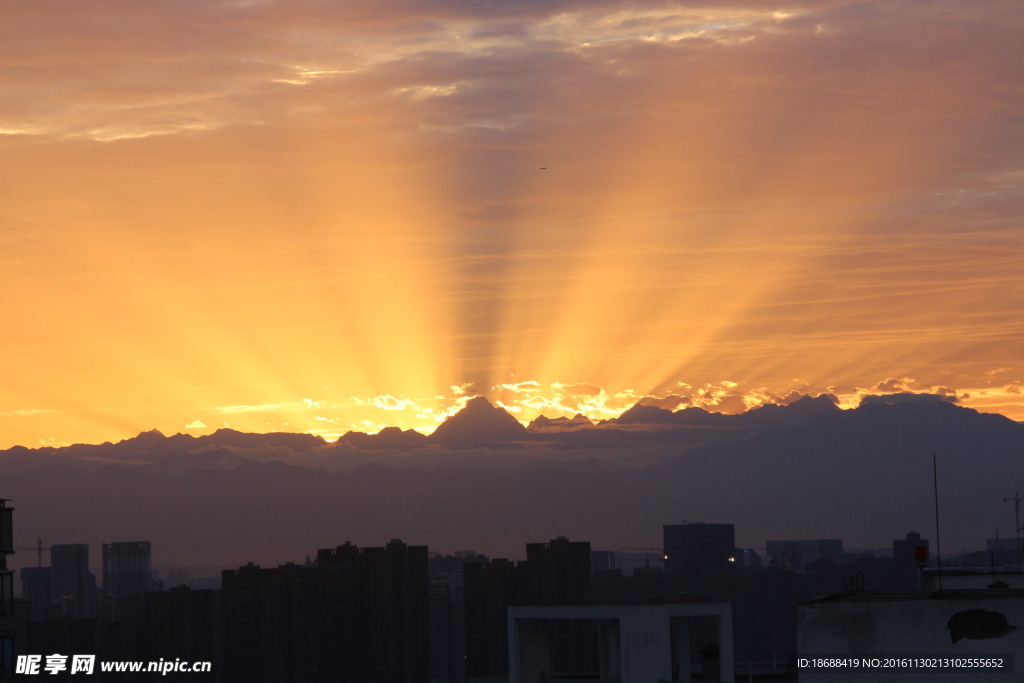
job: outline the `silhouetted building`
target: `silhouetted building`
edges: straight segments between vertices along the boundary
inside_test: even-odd
[[[144,593],[152,589],[152,572],[151,545],[147,540],[137,542],[116,542],[103,545],[103,591],[105,596],[115,598]]]
[[[462,551],[457,551],[450,555],[443,555],[439,553],[431,553],[428,559],[428,571],[430,576],[447,575],[457,575],[461,576],[463,572],[463,568],[466,563],[473,562],[479,563],[488,561],[487,557],[471,550],[466,550]]]
[[[922,572],[929,558],[929,543],[927,539],[923,539],[919,533],[911,531],[907,533],[904,539],[893,540],[893,572],[894,582],[893,589],[900,591],[912,591],[921,589]]]
[[[508,644],[508,607],[515,605],[588,605],[592,598],[591,553],[590,542],[573,542],[561,537],[548,542],[527,544],[527,561],[516,564],[506,559],[495,559],[488,562],[464,564],[466,668],[468,678],[501,678],[509,675]],[[596,633],[593,624],[564,622],[552,626],[552,666],[561,673],[568,672],[597,671]]]
[[[558,605],[562,606],[589,605],[592,600],[591,548],[589,542],[573,542],[564,537],[559,537],[546,543],[527,543],[527,561],[521,565],[524,575],[522,605]],[[564,676],[593,674],[598,671],[598,635],[595,623],[587,620],[555,621],[549,627],[552,672]]]
[[[321,681],[424,683],[430,678],[430,649],[427,549],[393,540],[384,548],[359,548],[349,543],[318,552],[316,565],[284,565],[272,570],[251,565],[223,573],[222,597],[224,625],[225,681],[310,682]]]
[[[76,620],[66,616],[53,616],[46,620],[28,622],[26,629],[25,647],[21,649],[21,653],[82,653],[97,654],[96,621],[91,619],[87,620]],[[129,677],[125,683],[133,683]],[[27,677],[21,680],[32,680]]]
[[[589,604],[591,600],[591,551],[589,542],[572,542],[562,536],[547,543],[527,543],[527,578],[525,598],[529,604],[542,605],[578,605]]]
[[[464,566],[469,563],[479,564],[488,562],[488,558],[472,550],[461,550],[449,555],[431,553],[428,560],[428,568],[430,576],[431,681],[444,681],[448,683],[464,683],[466,679],[467,663],[464,576]]]
[[[508,654],[507,608],[520,602],[519,573],[515,564],[508,559],[494,559],[487,562],[466,563],[463,568],[463,579],[465,606],[466,671],[468,677],[496,677],[507,676],[509,671]]]
[[[734,525],[693,522],[674,525],[663,526],[665,566],[666,575],[682,579],[685,590],[693,590],[702,578],[720,576],[729,572],[734,564],[735,541]]]
[[[8,499],[0,499],[0,616],[10,616],[13,612],[14,599],[13,590],[13,572],[7,568],[7,556],[15,552],[13,542],[13,508],[7,505]]]
[[[193,590],[186,586],[178,586],[166,591],[154,591],[143,594],[143,634],[141,646],[141,659],[156,661],[162,658],[166,661],[172,661],[179,657],[182,661],[212,661],[219,670],[218,603],[219,590]],[[169,680],[196,680],[194,673],[165,676]]]
[[[102,596],[97,607],[97,618],[95,624],[95,649],[98,659],[114,660],[118,659],[133,660],[143,659],[145,619],[144,612],[143,593],[138,593],[117,598]]]
[[[681,591],[681,583],[679,579],[666,576],[662,568],[646,567],[634,568],[631,575],[624,575],[621,569],[610,569],[594,570],[592,580],[593,605],[617,605],[644,604],[656,602],[670,602],[677,599]]]
[[[463,683],[466,679],[466,658],[464,620],[463,580],[462,573],[431,576],[429,585],[430,657],[431,680],[449,683]]]
[[[15,646],[14,617],[13,572],[7,568],[7,555],[14,553],[13,536],[13,508],[7,505],[8,499],[0,499],[0,680],[12,680],[14,673],[14,652]]]
[[[1017,540],[1013,538],[996,538],[986,540],[986,549],[988,563],[998,566],[1012,564],[1016,565],[1022,562],[1021,555]]]
[[[409,546],[394,538],[386,547],[358,548],[348,543],[333,549],[318,550],[317,564],[331,574],[334,581],[353,581],[358,597],[357,607],[362,630],[373,637],[363,639],[362,653],[368,665],[364,681],[392,681],[406,683],[423,680],[429,677],[429,621],[428,554],[426,546]]]
[[[736,567],[753,568],[761,568],[763,565],[762,559],[758,553],[753,549],[749,548],[745,548],[741,549],[737,548],[734,556]]]
[[[775,540],[766,542],[766,551],[769,556],[770,566],[791,569],[800,572],[805,571],[808,565],[820,561],[825,561],[837,564],[844,562],[843,543],[841,539],[817,539],[813,540]]]
[[[30,621],[41,621],[51,616],[51,599],[52,593],[51,567],[23,567],[20,571],[20,576],[22,588],[22,597],[30,602]]]
[[[591,567],[594,572],[601,570],[612,570],[616,569],[616,555],[614,551],[600,550],[591,551]]]
[[[296,683],[307,678],[311,681],[320,680],[323,653],[317,654],[324,644],[325,614],[317,608],[322,602],[318,568],[290,564],[271,569],[263,569],[251,563],[236,570],[224,571],[222,577],[222,593],[224,681],[240,683],[244,681]],[[352,642],[338,639],[335,655],[341,662],[345,660]],[[353,634],[331,633],[336,637]]]
[[[59,606],[61,613],[75,619],[92,619],[96,617],[96,601],[97,597],[96,578],[89,570],[89,547],[85,544],[66,544],[50,546],[52,600]]]

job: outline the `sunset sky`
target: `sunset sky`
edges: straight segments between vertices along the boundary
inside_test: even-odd
[[[247,431],[309,431],[332,439],[349,430],[376,431],[386,424],[429,431],[473,394],[484,394],[526,422],[537,414],[612,417],[644,397],[665,407],[699,406],[726,412],[826,391],[852,407],[863,394],[908,391],[955,394],[963,405],[1024,421],[1024,7],[1020,0],[813,1],[776,4],[762,0],[659,2],[444,0],[175,0],[9,0],[0,10],[0,447],[115,441],[148,429],[203,434],[225,426]]]

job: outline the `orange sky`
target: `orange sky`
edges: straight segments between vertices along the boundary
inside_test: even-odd
[[[311,431],[327,436],[394,425],[429,430],[473,393],[485,393],[527,420],[539,413],[611,417],[646,395],[732,412],[799,393],[833,392],[851,406],[865,393],[908,390],[956,393],[962,404],[1024,420],[1024,119],[1024,7],[1016,0],[969,4],[950,2],[547,2],[253,0],[172,2],[33,0],[6,3],[0,14],[0,447],[120,440],[146,429],[199,434],[224,426],[250,431]]]

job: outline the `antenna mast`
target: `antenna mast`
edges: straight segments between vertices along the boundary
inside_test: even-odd
[[[942,595],[942,574],[941,551],[941,545],[939,529],[939,513],[938,496],[937,473],[937,457],[933,452],[933,486],[935,509],[936,541],[937,572],[938,584],[938,594]]]
[[[1005,502],[1014,501],[1015,517],[1015,530],[1017,542],[1017,546],[1018,562],[1021,562],[1024,551],[1021,544],[1020,505],[1022,501],[1018,490],[1012,498],[1007,497],[1002,499]]]

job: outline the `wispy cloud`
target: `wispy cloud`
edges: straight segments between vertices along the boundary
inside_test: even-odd
[[[18,409],[20,410],[7,411],[0,413],[0,414],[8,416],[23,416],[44,415],[53,413],[53,410],[43,409]]]

